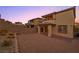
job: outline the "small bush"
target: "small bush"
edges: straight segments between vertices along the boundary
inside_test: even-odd
[[[5,36],[8,32],[8,30],[0,30],[0,34],[1,36]]]
[[[11,39],[15,38],[15,35],[13,33],[9,33],[7,37],[7,38]]]
[[[7,33],[8,33],[8,30],[4,29],[2,30],[0,30],[0,32]]]
[[[5,40],[1,43],[1,47],[7,47],[12,46],[12,41],[10,40]]]

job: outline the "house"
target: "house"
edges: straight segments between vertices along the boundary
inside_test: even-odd
[[[76,22],[75,25],[75,34],[78,33],[79,33],[79,23]]]
[[[15,22],[15,25],[23,25],[22,22]]]
[[[74,38],[74,32],[75,18],[76,18],[75,13],[75,7],[72,7],[61,11],[55,12],[45,15],[42,16],[42,18],[46,19],[41,23],[38,25],[38,32],[39,34],[43,33],[48,35],[48,37],[51,37],[52,35],[56,35],[65,37],[70,38]]]
[[[28,21],[28,26],[31,28],[36,27],[38,24],[42,23],[43,19],[41,18],[36,18],[32,19]]]

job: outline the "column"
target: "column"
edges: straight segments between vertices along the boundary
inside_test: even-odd
[[[38,33],[40,34],[41,33],[40,26],[38,26]]]
[[[52,25],[48,25],[48,37],[51,37],[52,35]]]

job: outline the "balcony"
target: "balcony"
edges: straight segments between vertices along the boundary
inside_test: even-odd
[[[44,23],[51,24],[49,23],[53,24],[56,24],[56,20],[48,20],[41,22],[43,23],[46,24]]]

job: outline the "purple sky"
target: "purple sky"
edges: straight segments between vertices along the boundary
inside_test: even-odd
[[[27,23],[27,21],[34,18],[39,17],[46,14],[53,12],[58,11],[69,8],[72,6],[0,6],[0,14],[3,16],[1,17],[12,22],[17,22],[17,21],[25,23]],[[79,10],[78,12],[79,8],[77,5],[76,9],[76,13],[77,19],[78,22],[79,16],[78,18],[79,14]]]

